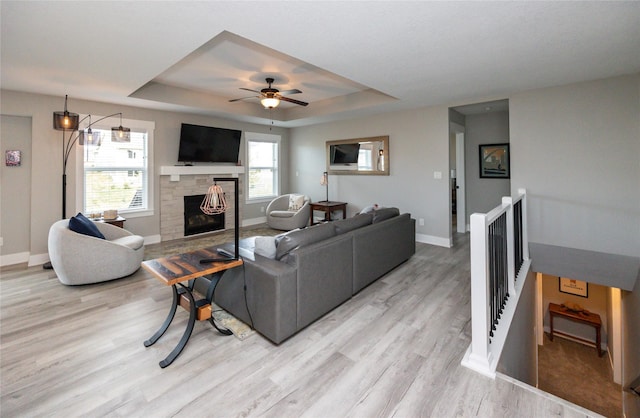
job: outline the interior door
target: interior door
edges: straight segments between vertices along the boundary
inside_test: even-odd
[[[465,159],[464,132],[456,132],[456,215],[457,222],[456,229],[458,233],[466,233],[467,227],[465,196]]]

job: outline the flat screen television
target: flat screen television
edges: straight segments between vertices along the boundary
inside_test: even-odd
[[[183,123],[181,127],[178,161],[187,163],[196,162],[225,163],[237,163],[238,159],[242,132],[239,130],[202,126]]]
[[[353,164],[358,162],[360,143],[349,143],[347,144],[339,144],[330,146],[330,165],[347,164]]]

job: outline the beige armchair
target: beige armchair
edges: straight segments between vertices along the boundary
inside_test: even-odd
[[[310,197],[298,194],[297,196],[302,196],[303,202],[299,209],[291,208],[290,205],[291,196],[297,194],[286,194],[278,197],[270,202],[266,209],[267,224],[272,228],[286,231],[304,227],[308,224],[310,217]]]
[[[105,223],[94,223],[106,239],[98,238],[78,233],[69,229],[69,219],[56,221],[50,228],[48,238],[48,246],[49,256],[54,270],[60,282],[66,285],[76,285],[96,283],[116,279],[130,275],[139,269],[144,255],[144,239],[124,229]]]

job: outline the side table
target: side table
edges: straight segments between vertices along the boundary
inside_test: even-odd
[[[127,219],[121,216],[118,216],[118,217],[114,219],[110,219],[100,218],[94,219],[95,222],[99,222],[111,224],[118,227],[123,228],[124,228],[124,223]]]
[[[558,316],[594,327],[596,332],[596,348],[599,358],[603,355],[601,348],[601,325],[602,323],[601,318],[597,313],[583,312],[577,312],[566,309],[564,306],[553,303],[549,304],[550,333],[549,337],[552,342],[553,340],[554,332],[559,335],[563,335],[563,333],[558,331],[554,331],[554,326],[553,324],[554,316]]]
[[[331,214],[335,211],[341,210],[343,215],[343,219],[346,219],[346,208],[347,204],[346,202],[326,201],[319,201],[321,202],[310,203],[310,225],[316,224],[314,221],[314,211],[322,211],[325,213],[324,217],[324,221],[331,221]]]
[[[144,342],[145,347],[149,347],[159,340],[166,331],[174,318],[178,304],[189,311],[189,319],[182,337],[176,346],[166,358],[158,363],[162,369],[169,366],[180,354],[186,345],[194,328],[195,320],[208,320],[221,334],[230,335],[230,331],[219,328],[215,323],[211,311],[211,305],[217,284],[226,270],[243,265],[243,260],[224,260],[200,264],[201,259],[220,259],[216,247],[210,247],[172,256],[143,261],[141,266],[149,272],[164,285],[172,287],[173,298],[169,313],[162,325],[153,336]],[[196,278],[211,275],[206,297],[197,299],[198,294],[193,291]],[[184,282],[189,282],[185,286]]]

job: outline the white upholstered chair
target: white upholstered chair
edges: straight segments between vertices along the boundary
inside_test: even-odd
[[[124,277],[133,273],[139,269],[144,255],[144,238],[119,227],[105,223],[94,223],[106,239],[97,238],[72,231],[69,227],[69,219],[56,221],[50,228],[48,238],[48,246],[49,256],[54,270],[60,282],[66,285],[76,285],[96,283]]]
[[[310,219],[310,197],[297,194],[286,194],[278,197],[270,202],[266,209],[267,224],[272,228],[286,231],[304,227],[307,225]],[[302,196],[302,203],[297,209],[290,206],[292,196]]]

